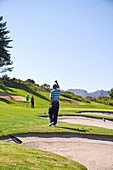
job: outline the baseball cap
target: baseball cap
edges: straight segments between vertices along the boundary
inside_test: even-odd
[[[55,84],[54,83],[53,88],[58,86]]]

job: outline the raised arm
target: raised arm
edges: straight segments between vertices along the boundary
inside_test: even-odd
[[[57,80],[55,80],[56,85],[57,83],[57,88],[61,88],[60,87]]]

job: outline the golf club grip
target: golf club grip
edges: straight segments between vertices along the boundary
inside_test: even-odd
[[[22,141],[15,136],[13,135],[9,136],[13,139],[14,139],[20,143],[22,143]]]

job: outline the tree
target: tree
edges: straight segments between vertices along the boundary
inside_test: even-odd
[[[9,51],[8,52],[7,48],[13,48],[7,45],[13,40],[11,40],[9,39],[11,38],[6,35],[10,32],[7,30],[6,23],[7,22],[1,23],[1,22],[3,19],[2,15],[0,18],[0,73],[2,73],[8,71],[12,71],[13,67],[10,67],[8,66],[13,64],[12,60],[11,62],[11,57]]]
[[[2,76],[2,79],[5,80],[9,80],[11,78],[7,76],[9,75],[6,74]]]
[[[35,81],[32,79],[27,79],[26,81],[29,83],[35,84]]]
[[[50,85],[49,85],[45,83],[46,84],[40,85],[43,87],[47,89],[50,89]]]
[[[109,96],[113,99],[113,87],[109,92]]]

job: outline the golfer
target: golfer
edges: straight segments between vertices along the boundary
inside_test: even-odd
[[[57,83],[53,85],[53,89],[50,93],[50,98],[52,99],[50,99],[49,114],[50,122],[49,126],[51,126],[56,127],[58,114],[59,108],[59,102],[60,88],[58,83],[56,79],[55,83]]]
[[[30,98],[28,93],[26,96],[26,108],[28,108],[29,98]]]
[[[32,94],[31,101],[31,108],[34,108],[34,98]]]

